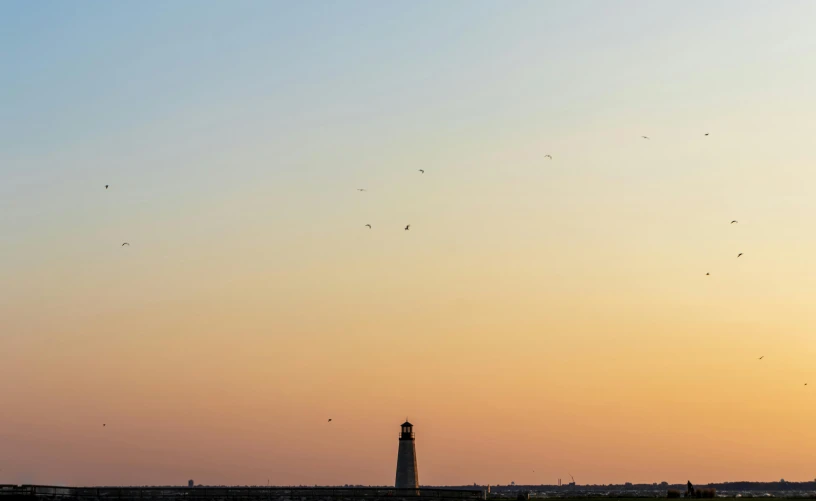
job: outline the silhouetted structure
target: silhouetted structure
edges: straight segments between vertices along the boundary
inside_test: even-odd
[[[397,489],[416,489],[419,487],[417,463],[415,445],[415,436],[412,429],[413,425],[406,420],[401,426],[401,433],[399,439],[399,444],[395,485]]]
[[[297,487],[216,487],[198,486],[194,488],[184,487],[65,487],[24,485],[18,486],[0,484],[0,499],[58,499],[82,501],[100,501],[113,499],[131,501],[141,500],[184,501],[197,500],[218,501],[240,500],[279,501],[399,501],[409,498],[415,501],[417,494],[424,499],[446,501],[481,501],[483,497],[483,490],[430,488],[424,489],[367,488]]]

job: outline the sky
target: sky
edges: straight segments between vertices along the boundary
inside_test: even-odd
[[[6,0],[0,11],[0,482],[87,485],[201,484],[393,484],[400,424],[407,416],[414,425],[421,484],[554,483],[572,473],[578,483],[812,480],[816,475],[816,316],[814,120],[816,116],[816,3],[805,1],[714,0],[708,2],[427,0],[394,2],[40,1]]]

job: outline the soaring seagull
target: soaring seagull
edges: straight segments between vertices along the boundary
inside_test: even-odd
[[[738,222],[737,220],[733,220],[729,223],[732,224],[738,223]]]
[[[106,191],[109,187],[109,185],[106,184],[105,187]]]
[[[706,276],[709,276],[710,274],[711,273],[706,273]]]
[[[709,133],[706,133],[703,135],[708,136],[709,136]]]
[[[739,253],[737,257],[739,258],[742,254],[743,256],[743,253]]]
[[[358,188],[357,191],[362,192],[368,191],[367,190],[362,188]]]
[[[644,139],[650,140],[648,139],[651,139],[647,136],[640,136]]]
[[[125,242],[121,245],[124,246],[126,245],[129,246],[131,245],[127,242]]]
[[[543,158],[550,158],[548,159],[552,160],[552,155],[548,154],[543,156],[545,157]]]
[[[763,356],[762,356],[757,359],[760,360],[761,360],[765,357]]]
[[[426,172],[422,169],[418,169],[419,172],[423,174]]]
[[[409,224],[403,229],[406,231],[408,231],[410,228],[410,224]]]
[[[103,427],[106,427],[106,425],[107,424],[103,423]]]
[[[364,225],[370,229],[372,229],[372,226],[369,224]]]
[[[330,418],[329,417],[328,422],[332,422],[332,419]]]

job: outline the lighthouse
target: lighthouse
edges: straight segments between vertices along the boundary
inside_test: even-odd
[[[401,426],[401,434],[400,432],[395,487],[398,489],[419,489],[418,472],[415,444],[415,437],[412,424],[406,420]]]

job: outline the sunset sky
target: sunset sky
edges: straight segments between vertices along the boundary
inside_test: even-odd
[[[394,484],[399,425],[407,416],[415,426],[420,482],[424,485],[488,483],[552,483],[571,474],[581,483],[813,480],[816,469],[816,4],[809,1],[373,1],[7,1],[0,3],[0,483],[121,484]]]

